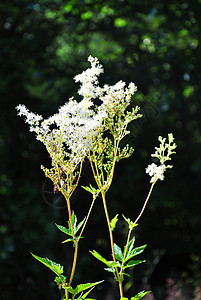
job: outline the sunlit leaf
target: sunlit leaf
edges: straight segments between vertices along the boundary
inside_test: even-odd
[[[128,244],[128,245],[127,249],[125,245],[124,250],[124,254],[125,256],[125,252],[126,250],[126,254],[125,259],[127,259],[127,257],[128,257],[130,253],[133,248],[135,240],[135,237],[131,239]]]
[[[147,245],[145,245],[135,248],[132,250],[130,252],[127,256],[125,260],[126,261],[127,261],[133,257],[143,252],[145,248]]]
[[[130,299],[133,300],[138,300],[145,296],[147,294],[151,292],[152,291],[145,291],[147,292],[143,291],[141,292],[140,292],[135,296]]]
[[[35,255],[32,253],[30,254],[36,259],[42,263],[50,269],[59,276],[60,275],[63,273],[63,266],[62,266],[59,264],[54,262],[47,258],[43,258]]]
[[[93,283],[80,284],[78,285],[77,286],[75,290],[75,294],[77,294],[85,290],[95,286],[103,282],[105,280],[101,280],[103,281],[100,281]]]
[[[86,218],[84,218],[76,227],[76,229],[74,233],[76,234],[79,230],[83,224]]]
[[[93,250],[94,251],[90,251],[91,254],[99,260],[105,264],[110,268],[112,267],[116,267],[118,266],[117,262],[112,261],[108,261],[100,255],[97,251]]]
[[[124,267],[124,269],[130,267],[132,267],[141,263],[145,262],[145,260],[130,260]]]
[[[120,261],[123,261],[123,254],[121,249],[118,245],[114,243],[114,250],[116,259]]]
[[[59,230],[66,234],[70,236],[74,236],[72,234],[72,232],[70,228],[68,230],[66,227],[56,224],[55,224]]]
[[[112,231],[115,229],[117,221],[118,221],[118,213],[111,221],[110,223],[110,227]]]

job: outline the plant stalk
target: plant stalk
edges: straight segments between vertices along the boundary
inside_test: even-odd
[[[105,193],[103,192],[101,192],[103,203],[105,213],[108,227],[109,231],[111,247],[113,259],[116,263],[115,253],[114,250],[114,246],[113,235],[110,225],[110,220],[107,207],[105,196]],[[118,269],[119,268],[115,267],[116,272],[119,283],[120,298],[123,298],[123,288],[121,279],[119,275]]]
[[[146,199],[142,208],[138,216],[134,222],[134,224],[136,224],[142,215],[144,211],[150,197],[154,186],[156,182],[157,181],[153,182],[150,189]]]
[[[78,242],[76,241],[74,241],[75,245],[74,255],[72,268],[70,278],[68,284],[68,286],[70,286],[72,282],[74,276],[76,265],[77,260],[78,248]]]
[[[128,234],[126,245],[125,251],[124,252],[124,256],[122,262],[121,268],[119,274],[121,279],[122,277],[122,273],[125,259],[128,247],[128,245],[129,243],[132,230],[132,228],[130,228]]]

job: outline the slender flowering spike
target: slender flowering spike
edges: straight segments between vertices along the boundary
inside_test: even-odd
[[[165,165],[165,163],[167,160],[171,160],[171,159],[170,155],[175,153],[177,152],[173,151],[177,146],[176,145],[174,142],[174,138],[172,134],[173,133],[168,134],[168,143],[166,143],[166,138],[162,138],[160,135],[158,139],[160,142],[160,147],[155,147],[156,152],[150,156],[158,158],[161,164],[158,166],[154,163],[150,164],[146,169],[146,173],[148,173],[149,174],[151,178],[150,182],[153,183],[157,181],[158,179],[163,180],[164,180],[164,174],[167,168],[171,168],[174,166],[170,165]]]
[[[156,150],[154,154],[152,154],[152,157],[155,157],[159,159],[162,165],[165,161],[170,160],[171,160],[170,155],[175,153],[177,152],[173,151],[177,147],[175,143],[174,142],[174,138],[172,133],[171,133],[169,134],[168,135],[168,143],[166,143],[166,138],[162,138],[160,135],[158,139],[160,143],[160,147],[155,147],[155,151]]]

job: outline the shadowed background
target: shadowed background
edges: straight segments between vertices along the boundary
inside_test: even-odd
[[[17,0],[0,2],[0,28],[1,32],[0,45],[1,76],[0,85],[1,102],[0,153],[1,164],[0,179],[0,195],[1,199],[0,214],[0,254],[1,258],[0,279],[0,289],[1,299],[26,299],[33,300],[60,299],[52,273],[31,257],[30,252],[59,262],[65,266],[66,274],[70,269],[72,251],[67,244],[60,245],[64,237],[56,228],[54,223],[65,225],[67,218],[64,199],[58,194],[53,194],[51,181],[46,180],[40,168],[41,164],[48,166],[49,160],[45,149],[29,131],[22,118],[16,116],[15,106],[21,103],[26,105],[29,109],[46,117],[52,114],[73,95],[78,99],[76,92],[79,86],[73,81],[73,77],[89,66],[87,59],[88,55],[97,56],[104,67],[105,72],[100,79],[100,83],[115,84],[120,79],[127,82],[134,81],[139,90],[133,98],[134,102],[142,108],[143,119],[130,124],[131,135],[124,140],[129,143],[136,149],[132,157],[119,163],[111,190],[108,194],[108,202],[111,218],[117,213],[124,214],[133,220],[138,215],[149,188],[149,179],[145,172],[145,168],[151,161],[150,155],[154,150],[159,135],[166,136],[170,131],[174,135],[178,146],[177,153],[173,158],[174,169],[167,171],[165,182],[157,183],[149,204],[136,231],[136,245],[149,244],[140,258],[146,258],[148,262],[135,268],[126,286],[126,294],[130,297],[141,289],[150,288],[153,292],[152,299],[199,299],[199,292],[201,281],[201,203],[200,199],[201,191],[200,179],[201,167],[201,136],[200,125],[201,109],[200,105],[201,57],[200,37],[201,33],[201,0],[158,1],[138,0],[109,0],[105,1],[83,0],[41,0],[37,1]],[[109,257],[110,249],[106,224],[101,201],[97,201],[80,246],[80,254],[75,282],[91,282],[105,278],[109,280],[96,289],[95,298],[105,300],[109,293],[117,292],[109,273],[103,271],[103,265],[90,256],[88,251],[94,249]],[[79,219],[84,218],[92,198],[79,186],[72,199],[72,206]],[[115,236],[118,245],[123,241],[126,233],[124,222],[120,221]],[[93,181],[89,166],[86,162],[80,186]]]

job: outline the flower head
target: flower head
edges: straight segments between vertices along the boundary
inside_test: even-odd
[[[102,65],[100,64],[98,59],[95,57],[94,59],[91,55],[87,58],[91,65],[91,67],[79,74],[74,77],[75,82],[81,82],[81,85],[79,91],[78,89],[78,94],[88,99],[93,99],[99,96],[100,90],[98,87],[98,76],[102,73],[104,72]]]
[[[155,157],[159,159],[160,163],[160,165],[158,166],[154,163],[150,164],[146,169],[146,173],[148,173],[149,174],[151,178],[150,182],[153,183],[157,181],[158,179],[163,180],[164,180],[164,174],[166,170],[166,169],[174,167],[171,165],[165,165],[165,163],[167,160],[171,160],[171,159],[170,155],[175,153],[177,152],[173,151],[177,146],[176,145],[174,142],[174,139],[172,133],[168,134],[168,143],[166,143],[166,138],[162,138],[160,135],[158,139],[160,141],[160,145],[159,147],[155,147],[156,152],[150,156]]]
[[[37,140],[41,141],[45,145],[52,160],[53,167],[57,167],[74,172],[90,151],[94,148],[94,144],[101,140],[95,137],[107,131],[119,142],[128,133],[127,126],[129,122],[141,116],[138,112],[139,108],[135,107],[129,111],[127,109],[131,102],[132,95],[136,92],[137,88],[132,81],[127,87],[125,82],[121,80],[112,86],[108,85],[100,87],[98,81],[98,76],[104,72],[102,66],[96,57],[89,56],[88,60],[91,65],[88,69],[79,74],[74,77],[75,82],[80,82],[80,88],[77,93],[82,96],[82,100],[79,102],[70,97],[69,101],[59,108],[58,112],[46,119],[39,115],[29,111],[23,104],[16,107],[19,116],[25,116],[25,122],[29,124],[31,132],[35,132]],[[93,100],[99,97],[100,104],[96,105]],[[126,151],[127,155],[132,152]]]

